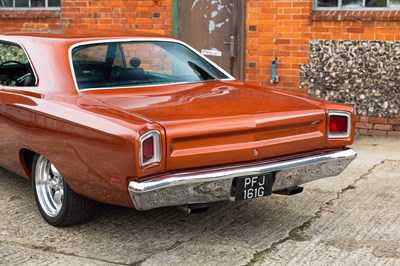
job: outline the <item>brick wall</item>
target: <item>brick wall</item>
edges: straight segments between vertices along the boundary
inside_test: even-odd
[[[64,27],[74,28],[89,29],[120,30],[139,30],[150,31],[163,34],[172,35],[172,0],[119,0],[94,0],[90,1],[74,0],[64,0],[63,5],[62,20]]]
[[[246,57],[247,60],[246,81],[256,84],[266,86],[271,86],[270,82],[271,74],[271,61],[278,56],[277,73],[280,78],[280,82],[272,85],[275,87],[291,91],[297,93],[307,93],[307,90],[299,88],[299,72],[300,64],[305,64],[308,60],[308,40],[320,32],[311,33],[311,29],[310,14],[312,5],[310,1],[286,1],[250,0],[246,2],[246,11],[247,15],[246,24],[246,42],[247,46]]]
[[[356,121],[356,133],[364,135],[392,136],[396,137],[400,137],[400,118],[387,118],[373,117],[357,116]]]
[[[22,11],[8,10],[0,10],[0,32],[8,32],[24,30],[32,30],[55,29],[60,29],[61,25],[61,11],[40,11],[26,10]]]
[[[5,32],[25,30],[39,30],[68,28],[116,30],[142,30],[171,35],[172,33],[172,0],[108,0],[92,0],[88,1],[78,0],[64,0],[62,3],[62,11],[8,10],[0,10],[0,32]]]

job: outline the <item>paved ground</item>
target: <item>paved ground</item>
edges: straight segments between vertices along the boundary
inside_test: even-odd
[[[228,202],[213,204],[207,213],[187,215],[173,207],[144,212],[109,206],[105,206],[93,221],[84,225],[61,229],[49,226],[40,217],[34,205],[30,182],[0,168],[0,265],[213,265],[400,265],[400,139],[363,137],[357,139],[353,146],[360,155],[341,176],[324,179],[306,185],[304,193],[290,197],[274,195],[266,198],[245,202]]]

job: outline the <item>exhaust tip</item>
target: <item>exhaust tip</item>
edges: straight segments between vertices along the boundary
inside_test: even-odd
[[[301,191],[302,193],[304,188],[299,186],[292,186],[294,187],[290,187],[282,190],[272,192],[275,194],[278,194],[285,195],[289,196],[301,193]]]
[[[208,211],[208,206],[205,204],[200,203],[198,204],[189,204],[181,206],[177,206],[178,209],[183,211],[189,214],[199,213],[203,213]]]

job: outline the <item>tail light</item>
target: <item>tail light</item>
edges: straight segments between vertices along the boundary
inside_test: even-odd
[[[346,138],[350,137],[351,131],[351,114],[347,112],[337,111],[329,111],[328,116],[328,134],[329,138]]]
[[[161,160],[161,147],[160,132],[156,130],[152,130],[152,131],[147,132],[140,137],[139,142],[139,155],[140,165],[141,167],[154,163],[160,162]]]

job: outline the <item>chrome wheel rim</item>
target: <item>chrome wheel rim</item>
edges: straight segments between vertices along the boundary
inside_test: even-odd
[[[64,195],[64,185],[63,178],[56,168],[49,160],[42,156],[40,156],[36,162],[35,175],[35,186],[37,194],[38,200],[42,209],[48,216],[53,217],[58,215],[62,207]]]

